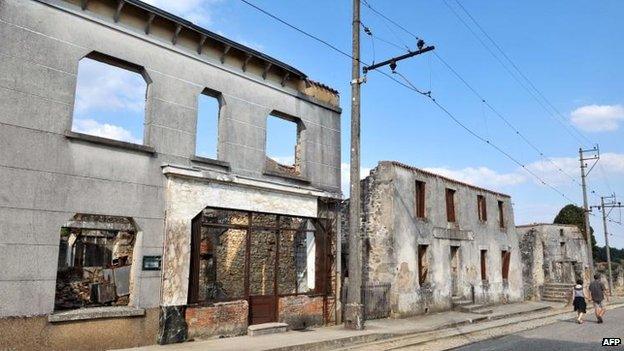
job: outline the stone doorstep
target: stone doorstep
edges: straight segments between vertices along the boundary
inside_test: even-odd
[[[284,323],[265,323],[261,324],[251,325],[248,328],[248,336],[256,336],[269,334],[280,333],[286,332],[288,328],[288,324]]]

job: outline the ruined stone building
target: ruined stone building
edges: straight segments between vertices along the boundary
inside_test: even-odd
[[[362,223],[365,239],[364,246],[364,298],[367,317],[402,317],[449,309],[462,306],[476,310],[486,305],[522,301],[522,274],[518,245],[510,196],[464,183],[393,161],[382,161],[362,183]]]
[[[337,202],[340,198],[340,110],[338,91],[308,79],[304,73],[278,60],[137,0],[2,0],[0,10],[0,196],[0,349],[106,349],[182,341],[192,338],[246,334],[248,325],[282,321],[294,329],[336,321],[339,289],[335,261],[339,240],[336,222]],[[270,154],[267,145],[275,141],[271,129],[274,120],[289,126],[293,143],[290,156]],[[85,105],[102,109],[131,106],[129,114],[99,113],[95,118],[111,118],[106,121],[84,118]],[[123,101],[106,89],[139,94],[138,101]],[[112,72],[114,77],[131,76],[132,86],[123,84],[126,80],[101,81],[101,75]],[[136,122],[136,135],[116,125],[132,119]],[[214,109],[202,114],[203,98],[214,102]],[[209,123],[209,137],[200,136],[201,123]],[[213,156],[198,151],[207,144]]]
[[[583,234],[576,225],[546,224],[541,223],[517,226],[517,231],[519,236],[523,267],[524,297],[529,300],[546,300],[559,301],[566,300],[571,289],[577,279],[583,279],[586,285],[590,282],[587,244]]]

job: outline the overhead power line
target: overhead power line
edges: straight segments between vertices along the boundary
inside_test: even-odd
[[[474,137],[493,148],[511,161],[519,166],[536,179],[543,185],[550,188],[571,203],[576,203],[564,193],[552,185],[547,182],[521,162],[496,144],[481,136],[463,123],[452,113],[432,96],[430,92],[425,92],[418,88],[412,83],[406,77],[395,70],[394,72],[403,78],[405,82],[399,81],[387,73],[376,69],[375,71],[385,76],[400,85],[420,95],[428,97],[432,103],[442,111],[447,116],[458,125]],[[295,26],[257,6],[251,3],[247,0],[239,0],[244,3],[285,25],[310,38],[325,45],[335,51],[353,60],[354,58],[349,54],[326,41]],[[370,65],[359,60],[357,60],[366,66]]]
[[[522,133],[505,117],[496,109],[492,105],[484,96],[480,93],[454,68],[436,52],[433,53],[439,61],[450,71],[484,104],[500,119],[519,137],[532,149],[537,152],[538,156],[554,166],[556,171],[564,175],[577,185],[581,187],[581,185],[577,178],[564,171],[562,167],[549,157]],[[371,6],[369,2],[364,0],[365,5],[373,12],[383,19],[396,26],[413,37],[418,39],[418,36],[397,22],[393,20],[378,10]],[[482,43],[486,49],[490,50],[485,43]],[[474,33],[478,40],[482,40]],[[498,57],[495,54],[491,53],[494,57]],[[499,62],[505,67],[504,62]],[[468,25],[468,30],[472,30]]]
[[[525,92],[527,92],[544,110],[550,118],[561,125],[568,134],[582,145],[586,142],[583,140],[584,136],[579,137],[577,134],[581,134],[577,130],[568,124],[565,118],[560,113],[557,115],[550,109],[528,85],[515,74],[513,72],[508,66],[483,40],[454,8],[449,4],[447,0],[444,0],[444,3],[455,17],[456,17],[487,51],[491,55],[496,59],[503,68]]]

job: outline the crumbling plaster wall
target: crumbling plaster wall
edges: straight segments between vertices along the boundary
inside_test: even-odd
[[[459,256],[460,262],[459,282],[462,295],[467,298],[471,298],[471,288],[474,287],[475,301],[483,303],[498,303],[522,300],[522,273],[520,269],[520,257],[513,219],[510,198],[482,191],[437,177],[419,173],[387,162],[381,162],[371,173],[371,177],[363,181],[365,191],[364,200],[364,225],[368,239],[366,281],[392,284],[390,299],[392,316],[399,317],[451,309],[450,246],[460,246]],[[428,281],[421,287],[418,282],[417,251],[419,245],[428,245],[429,272]],[[426,219],[415,218],[415,183],[417,179],[426,182]],[[447,187],[457,190],[455,201],[456,206],[457,224],[447,223],[444,193]],[[503,285],[502,274],[501,250],[511,251],[511,258],[508,285]],[[484,195],[487,202],[488,220],[485,224],[478,220],[476,194]],[[482,284],[480,274],[480,252],[483,248],[488,250],[487,272],[488,284]],[[506,225],[504,229],[499,229],[497,200],[504,201]]]
[[[132,217],[141,230],[135,248],[135,259],[139,265],[143,255],[163,255],[165,199],[164,194],[165,179],[160,171],[163,164],[176,164],[188,167],[198,167],[191,159],[195,149],[195,133],[198,95],[207,87],[222,92],[224,102],[219,123],[219,159],[228,162],[232,172],[285,184],[289,182],[264,175],[266,117],[273,109],[301,118],[305,126],[303,158],[306,164],[306,176],[312,186],[340,194],[340,108],[309,100],[291,87],[282,88],[273,81],[263,81],[252,68],[246,73],[223,66],[216,60],[196,56],[187,50],[133,29],[123,16],[119,23],[114,23],[110,14],[101,15],[60,0],[31,1],[5,0],[0,3],[0,36],[4,39],[0,49],[0,130],[0,207],[0,255],[10,262],[0,273],[0,316],[38,315],[52,312],[60,227],[76,213],[91,213]],[[143,66],[150,79],[146,100],[144,144],[154,148],[155,154],[69,139],[64,134],[72,127],[78,61],[93,50]],[[136,270],[136,293],[131,304],[141,307],[159,306],[161,272]],[[175,220],[166,227],[174,233],[181,228]],[[27,261],[32,257],[38,257],[36,266]],[[204,168],[223,169],[218,167],[202,164]],[[173,253],[180,247],[166,249]],[[96,0],[89,5],[98,8]]]
[[[588,261],[587,246],[584,238],[578,227],[571,225],[544,224],[518,226],[517,230],[524,259],[524,288],[526,298],[535,299],[540,299],[542,287],[546,283],[571,283],[578,278],[583,279],[586,285],[590,280],[588,273]],[[565,250],[563,251],[562,243],[564,243]]]
[[[317,217],[317,198],[313,196],[299,195],[261,189],[198,179],[191,179],[170,175],[166,187],[167,210],[166,223],[166,242],[163,266],[164,275],[162,304],[166,306],[186,305],[188,294],[188,281],[190,262],[190,248],[191,226],[192,219],[205,208],[211,206],[252,211],[276,213],[307,217]]]

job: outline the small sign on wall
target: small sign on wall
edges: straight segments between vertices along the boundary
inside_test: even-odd
[[[143,262],[142,269],[145,271],[156,271],[161,270],[161,268],[162,256],[143,256]]]

